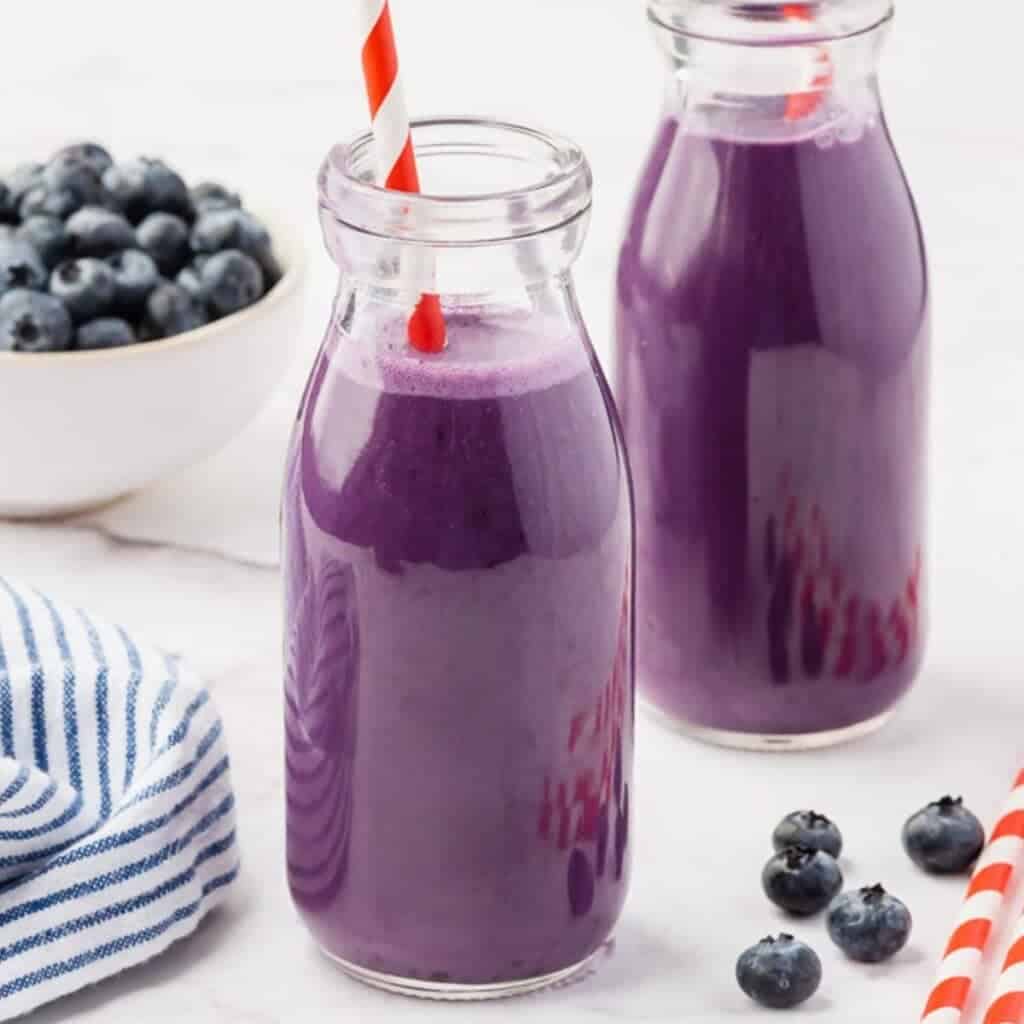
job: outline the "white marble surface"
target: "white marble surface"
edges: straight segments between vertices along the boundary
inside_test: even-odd
[[[276,528],[279,466],[296,395],[328,307],[333,276],[324,256],[310,282],[307,326],[281,342],[297,347],[296,367],[257,424],[210,462],[82,522],[0,526],[0,569],[108,614],[189,658],[209,679],[226,718],[234,756],[246,872],[232,902],[195,937],[155,963],[38,1012],[29,1022],[311,1024],[316,1022],[501,1021],[529,1012],[538,1022],[757,1020],[761,1015],[736,991],[731,972],[739,949],[784,924],[760,896],[758,878],[774,819],[796,806],[814,805],[838,817],[848,838],[850,883],[884,882],[908,901],[918,920],[913,943],[892,965],[867,970],[839,962],[817,924],[794,929],[813,940],[825,958],[826,982],[804,1015],[841,1023],[915,1020],[962,887],[919,878],[899,852],[898,827],[910,810],[948,790],[964,793],[981,814],[992,816],[1024,751],[1024,655],[1019,617],[1024,601],[1024,552],[1018,531],[1024,445],[1022,318],[1021,314],[1024,124],[1018,111],[1020,7],[1001,3],[968,10],[930,0],[904,0],[884,73],[891,120],[921,205],[931,246],[936,310],[933,520],[934,634],[923,681],[889,730],[854,748],[799,758],[759,758],[695,747],[640,720],[635,882],[613,956],[589,982],[522,1002],[470,1008],[415,1004],[363,990],[340,977],[317,956],[289,907],[282,874],[282,791]],[[291,0],[288,5],[168,0],[143,19],[134,0],[90,4],[4,5],[4,46],[1,164],[35,155],[70,136],[98,135],[122,151],[158,151],[203,174],[222,175],[306,226],[314,248],[312,175],[329,142],[365,122],[345,1]],[[415,110],[495,113],[565,128],[583,143],[595,165],[598,193],[593,232],[578,274],[582,301],[602,356],[607,356],[609,296],[616,242],[632,178],[654,122],[661,71],[645,30],[641,0],[517,0],[516,4],[458,0],[394,0]]]

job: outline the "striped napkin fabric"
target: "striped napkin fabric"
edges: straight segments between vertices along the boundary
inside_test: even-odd
[[[0,577],[0,1020],[6,1020],[149,959],[194,930],[204,915],[222,900],[238,872],[233,796],[221,722],[206,690],[178,659],[135,643],[125,631]]]

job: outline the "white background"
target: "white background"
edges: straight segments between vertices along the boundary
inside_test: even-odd
[[[315,239],[313,177],[330,143],[366,122],[347,2],[198,0],[10,1],[0,19],[0,165],[38,157],[72,137],[98,137],[123,155],[165,155],[193,177],[221,176],[260,206],[273,206],[307,230],[314,261],[307,324],[280,342],[297,350],[295,369],[258,423],[210,463],[84,522],[0,527],[0,569],[90,605],[188,656],[215,687],[233,743],[247,873],[228,910],[161,961],[36,1014],[29,1022],[214,1021],[275,1024],[339,1021],[499,1021],[529,1012],[538,1022],[760,1020],[734,986],[732,966],[740,949],[783,924],[759,893],[758,878],[774,820],[797,806],[812,805],[837,817],[848,837],[850,883],[884,882],[908,902],[918,921],[912,945],[891,965],[867,970],[840,962],[817,924],[794,929],[815,943],[826,962],[826,984],[803,1014],[837,1023],[916,1020],[963,886],[917,876],[899,850],[899,824],[916,807],[952,789],[990,819],[1024,754],[1024,539],[1021,535],[1024,337],[1021,173],[1024,163],[1020,41],[1024,18],[1017,3],[903,0],[882,74],[891,124],[920,204],[932,258],[936,332],[932,509],[933,635],[922,683],[900,717],[885,733],[856,747],[802,758],[758,758],[697,748],[641,720],[635,882],[615,953],[597,977],[582,985],[524,1002],[466,1009],[412,1004],[364,991],[338,977],[317,958],[290,911],[282,879],[276,506],[281,451],[295,396],[328,309],[333,274]],[[593,230],[577,275],[584,309],[601,356],[607,359],[611,286],[618,237],[633,180],[655,124],[662,70],[638,0],[393,0],[411,105],[416,113],[467,112],[537,122],[575,136],[592,158],[597,188]]]

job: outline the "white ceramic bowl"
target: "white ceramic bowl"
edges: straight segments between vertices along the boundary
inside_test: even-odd
[[[295,350],[301,328],[304,257],[303,243],[271,218],[266,218],[284,274],[274,289],[254,306],[202,328],[168,339],[103,351],[42,354],[0,353],[0,516],[21,518],[65,515],[95,507],[139,489],[218,450],[247,425],[274,390]]]

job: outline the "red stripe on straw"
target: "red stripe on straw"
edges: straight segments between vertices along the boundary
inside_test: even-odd
[[[1005,995],[995,1001],[990,1008],[984,1019],[984,1024],[1016,1024],[1024,1020],[1024,993],[1018,992],[1012,992]]]
[[[1005,894],[1008,883],[1013,871],[1013,865],[1002,863],[996,863],[985,868],[973,878],[968,889],[968,898],[982,892],[993,891],[1001,894]]]
[[[363,47],[362,59],[367,95],[370,107],[371,117],[375,117],[398,77],[398,66],[397,51],[389,7],[385,4]]]
[[[1004,970],[1021,963],[1024,963],[1024,937],[1016,941],[1011,947],[1007,954],[1004,966]]]
[[[951,1008],[963,1011],[971,988],[971,979],[966,977],[955,977],[947,979],[935,986],[924,1011],[924,1017],[939,1010]]]
[[[944,955],[947,956],[962,949],[976,949],[980,951],[984,949],[991,931],[992,923],[986,919],[972,919],[959,926],[953,934],[947,947]]]
[[[1009,836],[1024,838],[1024,811],[1016,811],[1004,816],[998,823],[992,837],[992,841]]]
[[[420,184],[411,137],[408,137],[400,155],[386,180],[386,188],[411,193],[420,193]]]

